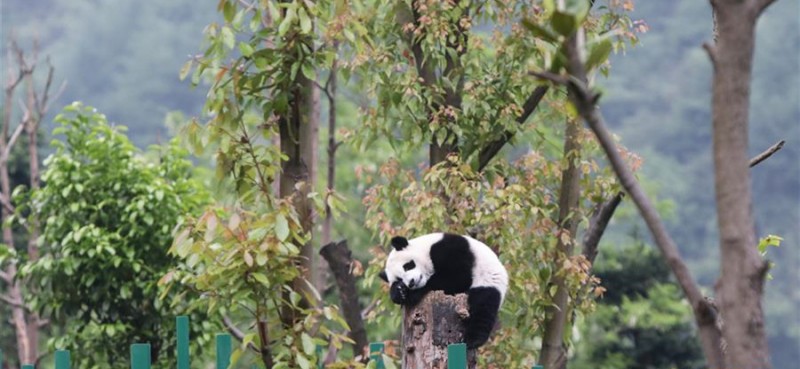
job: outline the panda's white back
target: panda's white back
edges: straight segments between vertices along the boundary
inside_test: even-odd
[[[485,244],[469,236],[463,236],[468,242],[471,250],[475,257],[475,264],[473,268],[473,280],[472,287],[493,287],[499,289],[502,299],[505,295],[508,287],[508,275],[506,270],[493,250]]]

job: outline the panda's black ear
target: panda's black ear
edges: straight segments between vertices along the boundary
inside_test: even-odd
[[[407,239],[401,236],[396,236],[391,239],[391,244],[394,248],[395,250],[399,251],[405,248],[409,244]]]
[[[378,276],[386,282],[388,282],[388,277],[385,271],[381,271]]]

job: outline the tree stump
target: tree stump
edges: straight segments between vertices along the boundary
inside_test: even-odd
[[[404,311],[402,342],[403,357],[402,358],[402,369],[447,369],[447,348],[449,344],[464,343],[464,319],[468,310],[466,293],[453,296],[447,295],[440,291],[434,291],[427,294],[418,305],[412,308],[406,307]],[[467,368],[472,369],[476,368],[477,361],[476,350],[467,349]]]

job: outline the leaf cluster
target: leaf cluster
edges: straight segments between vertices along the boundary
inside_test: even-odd
[[[74,102],[54,119],[59,125],[53,132],[64,137],[51,143],[57,150],[45,160],[42,180],[46,185],[37,190],[17,189],[14,200],[19,203],[18,212],[32,215],[18,218],[22,223],[37,222],[42,226],[41,236],[36,241],[43,253],[39,259],[21,267],[21,276],[37,287],[37,294],[28,297],[29,303],[42,314],[62,324],[66,334],[50,340],[51,346],[95,354],[76,357],[79,367],[109,367],[127,357],[129,342],[148,341],[154,345],[154,360],[169,360],[175,352],[170,349],[175,324],[163,317],[172,316],[171,311],[157,300],[157,281],[174,261],[166,253],[172,238],[172,229],[181,221],[183,214],[197,208],[207,200],[205,192],[191,176],[191,163],[185,158],[186,152],[174,143],[157,153],[158,159],[153,161],[140,154],[125,136],[124,127],[108,125],[105,117],[92,108]]]

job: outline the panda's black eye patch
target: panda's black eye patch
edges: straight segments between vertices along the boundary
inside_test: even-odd
[[[416,266],[414,261],[413,260],[404,264],[403,267],[404,271],[408,271],[415,268]]]

